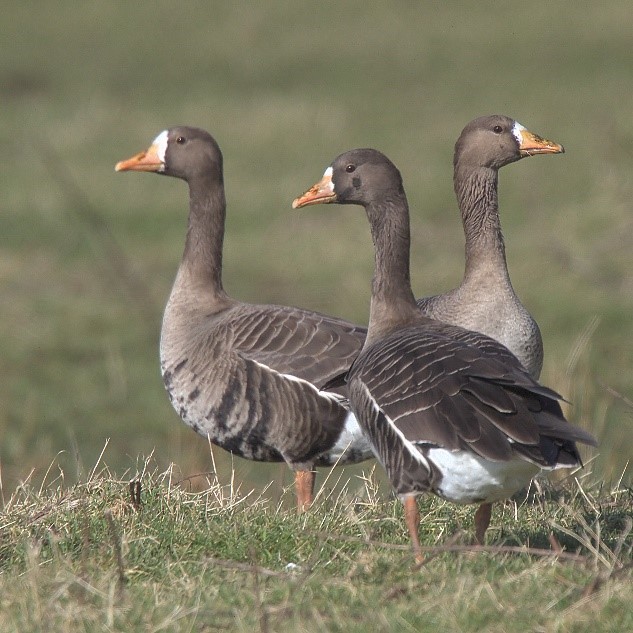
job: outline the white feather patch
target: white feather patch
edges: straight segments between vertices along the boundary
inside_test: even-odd
[[[526,130],[526,128],[517,121],[515,121],[512,130],[513,135],[519,144],[520,146],[522,142],[522,136],[521,132]]]
[[[373,456],[373,449],[369,440],[362,430],[356,418],[352,412],[349,412],[345,420],[343,429],[338,439],[333,447],[327,452],[328,456],[333,463],[344,457],[345,452],[349,450],[360,453],[367,458]]]
[[[486,460],[471,452],[462,450],[452,451],[441,448],[429,448],[428,457],[437,467],[442,474],[440,486],[434,491],[440,496],[452,502],[462,504],[488,502],[492,502],[507,498],[528,484],[533,477],[541,470],[537,465],[519,458],[501,462],[494,462]]]
[[[156,147],[156,153],[158,157],[162,164],[159,171],[164,171],[165,167],[165,156],[167,148],[168,142],[168,131],[164,130],[153,141],[152,145]]]
[[[330,180],[327,186],[329,190],[334,194],[335,190],[334,184],[332,180],[333,170],[332,166],[329,166],[325,171],[323,176],[324,180],[325,178],[329,178]]]

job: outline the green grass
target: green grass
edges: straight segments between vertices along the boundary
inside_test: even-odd
[[[401,3],[397,6],[327,0],[314,7],[279,1],[249,7],[205,2],[180,5],[162,0],[149,6],[117,0],[80,6],[67,0],[51,4],[2,2],[0,74],[0,141],[5,159],[0,187],[0,474],[3,499],[24,479],[38,486],[52,461],[64,474],[66,487],[84,480],[109,437],[106,459],[114,477],[151,452],[160,471],[177,462],[184,477],[211,470],[207,444],[182,425],[168,403],[158,372],[157,349],[161,314],[181,253],[185,230],[187,196],[184,184],[148,175],[114,174],[114,162],[146,147],[158,132],[173,123],[200,125],[215,134],[224,152],[228,203],[224,286],[242,300],[295,304],[366,322],[372,261],[367,224],[359,210],[333,207],[292,213],[289,202],[317,179],[335,155],[354,146],[374,146],[386,152],[402,170],[411,206],[413,235],[412,276],[418,297],[457,285],[463,266],[463,240],[452,189],[452,146],[463,126],[477,115],[498,112],[517,117],[526,126],[566,145],[566,155],[521,161],[501,173],[501,210],[512,279],[519,294],[541,325],[546,351],[543,381],[570,399],[569,418],[599,436],[600,451],[586,453],[595,479],[632,481],[626,466],[633,453],[633,219],[633,172],[630,49],[633,33],[629,0],[561,6],[551,2]],[[280,466],[257,466],[217,454],[217,469],[260,491],[272,481],[271,498],[280,500],[291,474]]]
[[[480,549],[472,545],[472,508],[458,508],[435,498],[421,499],[421,538],[428,552],[425,564],[414,567],[400,503],[380,493],[373,475],[350,478],[337,487],[327,487],[310,513],[300,516],[265,497],[236,488],[235,482],[210,477],[202,490],[191,492],[188,481],[178,483],[173,469],[160,474],[147,462],[141,465],[141,505],[133,504],[126,480],[114,479],[106,469],[69,488],[58,481],[42,491],[25,484],[8,501],[0,520],[0,627],[4,631],[262,631],[457,631],[620,632],[633,627],[632,490],[589,487],[572,477],[560,485],[538,486],[528,498],[497,506],[489,533],[490,545]]]

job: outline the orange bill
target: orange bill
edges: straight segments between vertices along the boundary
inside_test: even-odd
[[[325,172],[323,178],[309,189],[303,194],[295,199],[292,204],[292,208],[295,209],[317,204],[331,203],[336,201],[336,194],[334,190],[334,184],[332,180],[332,169],[330,166]]]
[[[137,171],[158,172],[163,170],[165,165],[158,155],[159,149],[158,145],[154,143],[145,151],[137,154],[128,159],[118,162],[115,166],[115,171]]]
[[[564,148],[561,144],[551,141],[531,132],[525,128],[521,127],[517,131],[519,139],[519,149],[522,157],[540,154],[551,154],[564,153]]]

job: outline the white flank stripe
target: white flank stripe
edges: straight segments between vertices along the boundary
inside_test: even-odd
[[[428,462],[422,453],[417,449],[415,444],[407,439],[394,423],[392,419],[380,408],[367,387],[364,383],[361,383],[375,410],[384,416],[387,421],[394,431],[400,438],[404,446],[416,460],[420,462],[430,473],[430,468]]]
[[[369,440],[362,430],[356,418],[352,412],[348,411],[341,434],[334,445],[325,454],[333,463],[344,457],[345,452],[350,449],[356,452],[360,452],[364,457],[368,458],[374,454],[373,448]],[[260,362],[253,360],[253,362],[269,372],[276,374],[287,380],[299,383],[313,390],[320,397],[333,401],[347,409],[345,405],[346,399],[338,394],[318,389],[314,384],[309,381],[290,374],[279,372],[268,366]]]
[[[279,372],[269,366],[255,360],[249,359],[257,365],[263,368],[267,371],[278,375],[290,381],[297,382],[302,384],[310,388],[318,394],[318,395],[342,405],[345,398],[334,393],[319,390],[314,384],[309,381],[290,374]]]

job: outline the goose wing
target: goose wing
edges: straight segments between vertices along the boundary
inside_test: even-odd
[[[494,461],[507,461],[517,452],[543,466],[554,466],[556,447],[576,453],[574,441],[596,444],[591,434],[566,422],[559,404],[560,396],[533,380],[519,362],[504,346],[481,334],[437,323],[427,326],[415,326],[399,330],[366,349],[351,369],[349,380],[363,386],[387,420],[405,440],[413,444],[438,446],[451,450],[469,450],[486,459]]]
[[[360,351],[366,335],[366,329],[343,320],[314,312],[278,306],[257,306],[256,310],[246,305],[240,312],[231,316],[232,348],[241,356],[271,368],[277,372],[305,380],[319,387],[329,380],[347,370]]]

